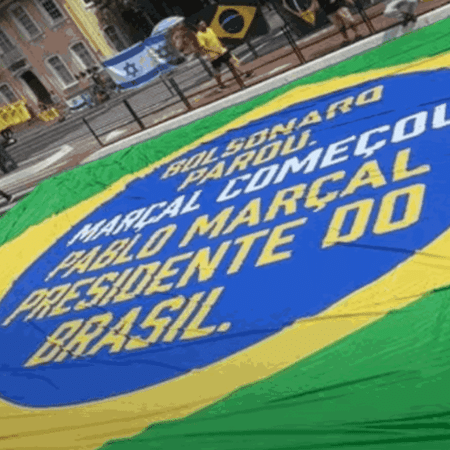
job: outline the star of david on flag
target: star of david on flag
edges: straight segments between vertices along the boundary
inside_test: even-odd
[[[139,71],[134,63],[131,63],[127,62],[124,67],[126,74],[132,78],[135,78]]]

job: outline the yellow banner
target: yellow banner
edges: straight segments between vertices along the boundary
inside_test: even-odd
[[[50,110],[44,111],[39,114],[38,117],[42,120],[46,122],[48,122],[54,120],[60,116],[59,111],[55,108],[51,108]]]
[[[19,100],[17,102],[3,106],[0,110],[0,130],[3,130],[12,126],[20,124],[30,120],[31,116],[27,108],[24,100]]]

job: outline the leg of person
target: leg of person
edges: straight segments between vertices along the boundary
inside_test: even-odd
[[[238,75],[242,78],[248,78],[252,76],[253,75],[253,71],[251,70],[243,72],[235,63],[234,61],[231,61],[231,63],[234,67],[234,68]]]
[[[405,26],[411,21],[411,15],[409,12],[410,9],[409,4],[407,0],[399,0],[401,1],[393,2],[394,3],[387,5],[390,6],[394,10],[391,14],[389,9],[389,12],[388,10],[389,17],[397,18],[397,19],[402,21],[402,25]]]
[[[397,4],[397,8],[399,12],[401,15],[398,20],[402,20],[402,24],[403,26],[407,26],[409,22],[413,21],[414,18],[415,20],[415,16],[409,12],[411,10],[410,7],[408,0],[403,0]]]
[[[346,29],[346,27],[341,18],[335,13],[333,13],[328,16],[330,20],[336,27],[344,37],[344,43],[346,44],[350,42]]]
[[[223,84],[221,76],[221,68],[222,64],[220,60],[220,58],[216,59],[211,62],[213,70],[214,70],[214,77],[216,80],[218,84],[220,89],[224,89],[227,87]]]
[[[347,26],[353,30],[354,34],[354,40],[358,40],[362,38],[362,36],[357,29],[355,19],[348,8],[345,8],[346,11],[344,16],[344,22],[347,22]]]
[[[408,0],[409,8],[410,8],[409,12],[414,15],[417,8],[419,4],[419,1],[417,0]]]
[[[236,68],[232,62],[231,61],[231,56],[229,57],[225,57],[225,62],[227,66],[232,73],[237,82],[240,87],[241,88],[245,87],[245,86],[240,75],[236,69]]]
[[[343,6],[345,7],[338,8],[340,9],[336,12],[336,15],[341,21],[344,27],[352,29],[352,30],[354,34],[354,40],[360,39],[362,37],[357,30],[355,20],[348,7]]]
[[[404,18],[404,14],[402,10],[402,6],[405,2],[405,0],[394,0],[390,2],[389,2],[386,7],[384,11],[383,15],[389,18],[391,18],[399,20],[403,20]]]
[[[240,77],[247,78],[251,77],[253,75],[253,71],[250,70],[245,72],[240,69],[239,66],[239,60],[233,55],[231,55],[231,59],[230,60],[231,62],[234,66],[236,70]]]
[[[363,37],[359,32],[356,26],[356,24],[352,24],[354,25],[351,25],[351,29],[353,30],[355,36],[354,38],[355,40],[359,40],[363,38]]]
[[[226,89],[226,87],[224,83],[222,82],[221,75],[220,73],[216,73],[214,76],[218,84],[220,89]]]
[[[405,18],[406,24],[410,22],[416,22],[417,19],[415,15],[415,12],[417,8],[418,4],[418,0],[405,0],[405,4],[403,4],[402,10],[405,15]]]

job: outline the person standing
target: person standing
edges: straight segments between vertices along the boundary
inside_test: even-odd
[[[385,6],[384,16],[391,18],[397,19],[402,21],[402,26],[407,26],[409,22],[415,23],[417,19],[415,15],[415,11],[418,5],[418,0],[385,0],[386,8]]]
[[[209,58],[214,71],[214,76],[221,90],[227,87],[223,84],[220,72],[223,64],[225,64],[230,70],[241,88],[244,86],[241,77],[249,77],[253,73],[249,72],[243,73],[235,66],[235,60],[227,48],[223,46],[219,39],[213,30],[207,26],[204,20],[200,20],[197,25],[197,31],[196,36],[201,52]]]
[[[350,11],[348,5],[354,5],[353,0],[314,0],[308,10],[315,14],[318,9],[322,8],[333,25],[335,25],[344,37],[344,45],[348,45],[350,43],[362,38],[362,37],[358,32],[355,25],[355,20]],[[347,33],[347,28],[353,29],[354,35],[354,39],[351,41]]]

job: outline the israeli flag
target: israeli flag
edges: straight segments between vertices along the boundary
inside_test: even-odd
[[[164,35],[148,37],[144,42],[139,43],[125,50],[113,58],[102,63],[118,86],[124,89],[133,88],[137,88],[151,81],[160,75],[173,69],[172,65],[167,62],[165,49],[167,44]]]
[[[84,93],[67,100],[66,99],[66,104],[68,105],[71,111],[80,111],[95,105],[89,93]]]

